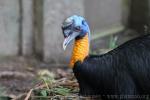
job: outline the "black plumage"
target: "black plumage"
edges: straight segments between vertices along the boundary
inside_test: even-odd
[[[127,42],[113,50],[105,54],[101,55],[95,55],[97,56],[92,55],[88,56],[82,63],[80,61],[76,62],[73,71],[79,83],[80,89],[80,95],[131,95],[149,95],[150,93],[150,35],[144,35],[144,36],[136,38]]]

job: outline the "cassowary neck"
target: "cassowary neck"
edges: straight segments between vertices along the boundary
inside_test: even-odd
[[[82,61],[88,56],[89,52],[89,39],[87,34],[86,36],[81,39],[75,40],[74,46],[73,49],[72,56],[70,62],[70,67],[73,68],[75,63],[78,61],[84,62]]]

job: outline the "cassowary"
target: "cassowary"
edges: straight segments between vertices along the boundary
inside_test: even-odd
[[[80,90],[79,94],[83,96],[96,95],[101,95],[108,99],[107,95],[123,95],[127,96],[123,99],[131,100],[128,98],[139,98],[139,96],[148,95],[150,94],[150,35],[145,35],[141,37],[136,38],[127,42],[113,50],[105,54],[99,55],[89,55],[90,34],[90,30],[88,24],[84,18],[80,16],[76,15],[72,15],[74,16],[69,17],[63,22],[62,27],[63,34],[65,38],[63,44],[63,48],[66,49],[67,45],[73,40],[75,39],[72,55],[70,62],[70,67],[72,68],[75,75],[78,81]]]

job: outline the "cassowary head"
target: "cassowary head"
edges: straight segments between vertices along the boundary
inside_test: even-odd
[[[80,39],[87,35],[87,33],[89,38],[90,36],[90,30],[88,25],[86,21],[83,17],[76,15],[72,15],[74,16],[69,17],[66,19],[65,20],[62,25],[62,28],[63,34],[65,38],[63,44],[63,46],[64,50],[65,50],[67,46],[72,40],[76,39]]]

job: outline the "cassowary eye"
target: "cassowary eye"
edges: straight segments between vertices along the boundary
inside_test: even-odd
[[[75,27],[75,31],[77,32],[81,31],[81,27],[80,26],[76,26],[78,27]]]
[[[71,30],[69,29],[65,29],[64,32],[64,37],[68,37],[71,33]]]

